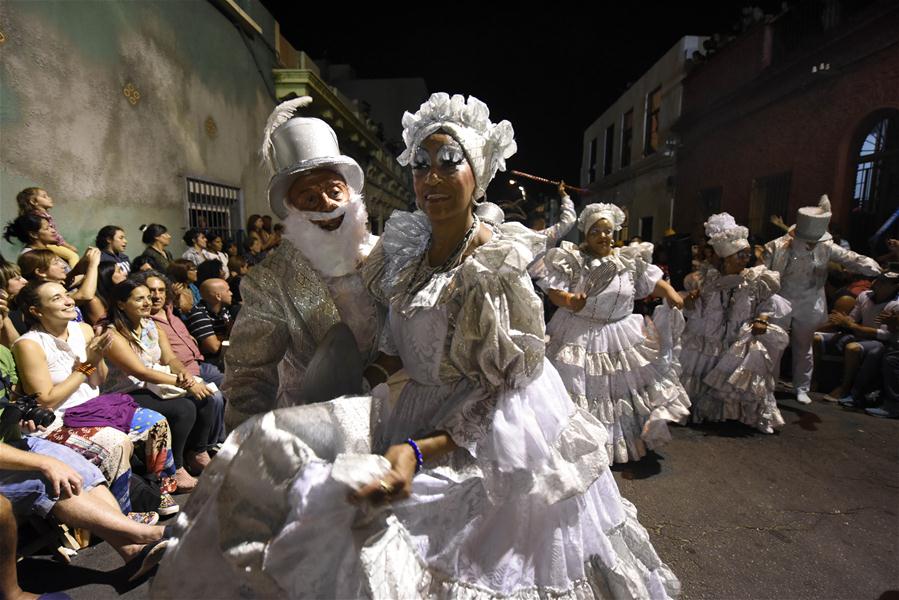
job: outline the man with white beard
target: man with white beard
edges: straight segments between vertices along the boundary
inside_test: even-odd
[[[243,306],[231,332],[232,347],[227,351],[225,386],[227,399],[226,424],[231,430],[252,415],[310,401],[303,393],[303,383],[310,362],[323,345],[327,345],[338,322],[349,326],[359,357],[365,366],[375,357],[384,312],[365,289],[357,270],[378,239],[367,231],[367,213],[361,193],[365,174],[352,158],[341,155],[334,131],[320,119],[293,116],[296,109],[311,103],[311,98],[303,97],[280,104],[268,119],[261,154],[274,173],[267,190],[271,209],[284,220],[286,228],[281,245],[250,271],[241,282]],[[342,356],[351,363],[356,357]]]

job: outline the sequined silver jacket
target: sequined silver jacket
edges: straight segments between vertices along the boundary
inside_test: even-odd
[[[229,428],[235,427],[252,415],[299,403],[298,392],[308,365],[319,343],[332,325],[344,319],[353,330],[365,362],[371,360],[376,352],[385,312],[364,289],[357,273],[327,280],[316,272],[301,252],[285,239],[281,245],[241,280],[242,307],[231,332],[231,346],[227,352],[224,390],[227,398],[226,423]],[[360,291],[348,301],[347,291],[355,288]],[[342,297],[338,305],[334,293]],[[365,331],[360,333],[360,322]]]

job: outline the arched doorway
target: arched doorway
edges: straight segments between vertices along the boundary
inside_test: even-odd
[[[899,165],[899,110],[887,109],[869,115],[860,126],[852,147],[853,153],[850,157],[855,174],[852,190],[851,214],[849,220],[850,230],[846,234],[854,250],[875,255],[885,252],[885,239],[899,236]],[[870,246],[871,238],[886,226],[876,240],[874,249]]]

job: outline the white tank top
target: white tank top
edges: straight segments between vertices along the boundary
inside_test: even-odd
[[[67,325],[68,339],[63,341],[43,331],[33,329],[19,337],[14,344],[23,339],[29,339],[39,344],[45,354],[52,384],[57,385],[69,377],[77,360],[83,362],[86,358],[86,341],[79,323],[72,321]],[[67,408],[77,406],[99,395],[99,388],[94,388],[84,381],[66,400],[54,409],[57,415],[61,416]]]

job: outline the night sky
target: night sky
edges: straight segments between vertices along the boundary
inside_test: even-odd
[[[508,167],[578,184],[583,131],[682,36],[731,33],[740,20],[741,8],[750,3],[721,0],[714,3],[665,2],[573,3],[548,2],[554,9],[535,12],[480,3],[423,3],[400,8],[383,8],[387,2],[373,2],[374,9],[367,13],[334,4],[335,10],[307,9],[309,3],[263,0],[289,41],[314,59],[326,57],[333,63],[350,63],[360,78],[424,77],[430,92],[442,91],[475,95],[489,105],[492,120],[509,119],[515,130],[519,151],[507,163]],[[760,3],[770,14],[781,3]],[[536,191],[549,191],[546,186],[537,186]]]

